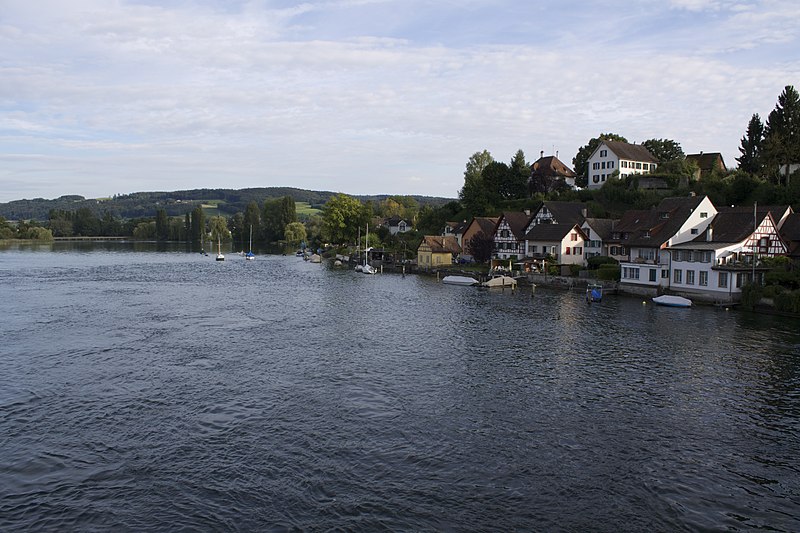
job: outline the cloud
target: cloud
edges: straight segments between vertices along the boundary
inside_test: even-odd
[[[48,3],[41,11],[28,3],[7,0],[0,18],[0,158],[4,163],[3,180],[14,178],[16,187],[0,192],[0,202],[28,196],[57,196],[70,193],[98,196],[156,188],[288,185],[360,193],[455,195],[463,182],[463,167],[471,153],[486,148],[505,161],[520,147],[532,158],[556,150],[568,165],[579,147],[601,132],[614,131],[636,141],[666,137],[680,141],[685,151],[722,151],[730,165],[751,113],[768,114],[782,88],[800,71],[795,24],[776,38],[775,21],[800,18],[792,2],[765,2],[744,8],[731,1],[644,3],[637,8],[610,0],[597,12],[567,4],[535,6],[503,1],[444,2],[342,1],[274,4],[258,2],[224,4],[183,2],[174,7],[93,0]],[[627,30],[609,35],[603,22],[618,19]],[[690,15],[710,12],[714,24]],[[61,181],[41,178],[60,173]]]

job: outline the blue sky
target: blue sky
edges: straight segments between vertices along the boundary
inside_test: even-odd
[[[794,0],[748,2],[713,0],[519,2],[508,0],[358,0],[221,2],[209,0],[138,1],[115,0],[0,0],[0,201],[71,194],[98,197],[141,191],[221,187],[287,186],[359,194],[416,194],[455,197],[463,183],[463,169],[470,154],[485,149],[505,162],[520,148],[530,161],[555,152],[569,166],[578,148],[602,132],[615,132],[637,143],[653,137],[678,140],[686,153],[721,151],[727,164],[734,167],[740,139],[753,112],[767,117],[785,85],[800,85],[800,4]]]

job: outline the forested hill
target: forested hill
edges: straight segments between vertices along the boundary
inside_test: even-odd
[[[183,215],[199,204],[216,207],[220,214],[229,215],[245,211],[246,206],[254,200],[260,207],[266,199],[290,196],[297,202],[307,202],[313,207],[322,207],[335,192],[327,191],[315,191],[286,187],[265,187],[267,188],[229,189],[198,189],[168,192],[140,192],[103,199],[87,199],[81,196],[69,195],[54,199],[44,199],[18,200],[0,204],[0,215],[8,220],[47,220],[49,212],[53,209],[71,211],[86,207],[99,216],[107,212],[116,217],[124,218],[153,217],[158,209],[165,209],[169,216]],[[421,205],[441,205],[453,199],[421,196],[412,196]],[[358,196],[352,195],[363,202],[370,201],[380,201],[393,195]]]

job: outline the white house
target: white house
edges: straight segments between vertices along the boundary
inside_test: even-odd
[[[390,217],[386,222],[391,235],[395,235],[399,233],[403,233],[407,232],[411,230],[411,224],[404,219],[398,216]]]
[[[586,259],[596,256],[608,256],[620,261],[627,259],[627,256],[624,252],[624,248],[619,246],[612,246],[610,243],[614,228],[619,221],[611,219],[590,218],[586,218],[581,225],[582,230],[586,236],[586,241],[584,249],[584,256]]]
[[[657,167],[658,161],[644,146],[618,141],[602,141],[588,159],[588,189],[594,189],[599,188],[614,175],[622,179],[632,174],[646,174],[654,171]]]
[[[718,302],[729,302],[740,300],[742,287],[754,278],[760,279],[764,269],[759,268],[759,258],[787,254],[787,245],[779,234],[774,218],[768,209],[759,209],[756,213],[738,208],[723,208],[714,218],[704,233],[691,241],[671,246],[668,250],[671,255],[671,273],[669,289],[689,297]]]
[[[621,284],[627,286],[625,290],[634,291],[651,292],[660,287],[668,287],[670,279],[670,255],[665,249],[671,246],[695,239],[703,232],[717,213],[716,209],[707,197],[690,196],[682,198],[664,198],[656,208],[644,211],[628,211],[614,228],[611,245],[624,248],[628,255],[626,260],[621,262]]]
[[[525,236],[526,243],[527,257],[538,259],[543,259],[549,256],[559,264],[568,264],[585,265],[583,251],[586,239],[586,235],[577,224],[540,224],[533,227]]]

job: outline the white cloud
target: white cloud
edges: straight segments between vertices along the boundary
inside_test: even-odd
[[[50,3],[41,11],[24,2],[6,1],[0,20],[0,154],[3,181],[15,179],[15,186],[0,191],[0,202],[24,196],[57,196],[70,193],[98,196],[153,188],[286,185],[361,193],[396,193],[456,196],[468,155],[485,148],[507,161],[519,147],[532,159],[556,149],[568,165],[579,147],[601,132],[613,131],[638,141],[653,137],[678,139],[686,151],[722,151],[730,165],[751,113],[768,114],[783,86],[794,82],[800,61],[796,47],[781,48],[779,57],[757,55],[760,49],[797,44],[797,23],[781,33],[770,30],[778,21],[800,17],[792,2],[768,2],[744,9],[732,1],[680,2],[660,10],[654,3],[635,12],[611,2],[598,12],[536,11],[549,38],[538,32],[525,39],[497,25],[508,2],[473,2],[468,9],[485,14],[490,4],[500,11],[496,19],[464,19],[462,5],[437,4],[433,13],[425,3],[402,4],[366,0],[299,4],[278,10],[253,2],[225,10],[189,2],[173,8],[91,0]],[[342,19],[397,11],[395,23],[386,33],[365,34],[342,29],[339,38],[318,26],[329,16],[345,29]],[[650,29],[609,38],[583,22],[602,20],[624,15],[627,27]],[[713,11],[719,18],[700,31],[668,16],[687,9]],[[433,40],[417,38],[418,29],[437,17],[455,21]],[[464,43],[459,36],[484,25],[495,39]],[[496,37],[504,33],[516,35],[510,43]],[[354,29],[361,31],[368,24],[355,20]],[[758,26],[742,37],[742,29],[750,25]]]

